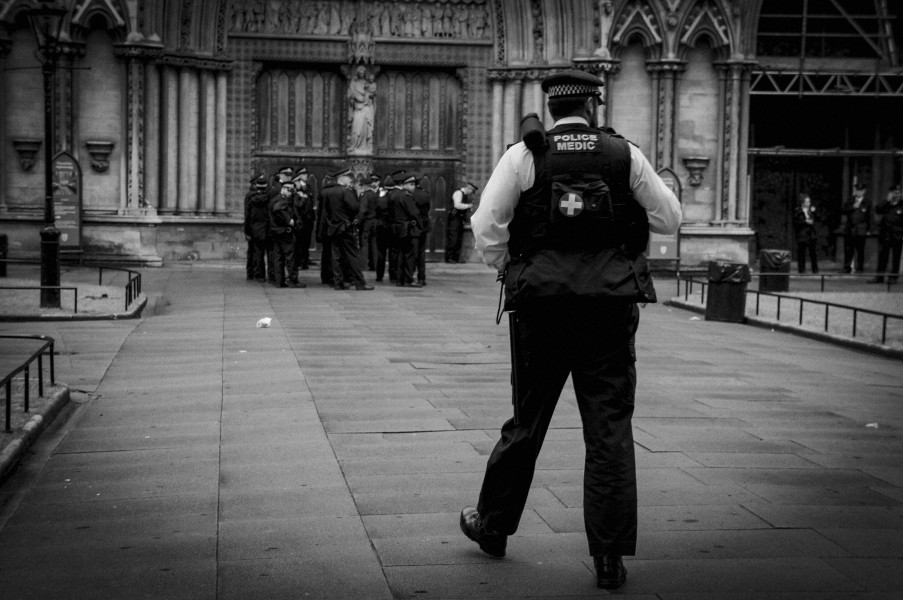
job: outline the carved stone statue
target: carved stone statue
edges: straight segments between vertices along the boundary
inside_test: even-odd
[[[350,135],[348,149],[349,154],[365,155],[373,153],[373,134],[376,88],[375,75],[363,66],[359,66],[355,69],[354,76],[350,81],[347,94],[349,105]]]

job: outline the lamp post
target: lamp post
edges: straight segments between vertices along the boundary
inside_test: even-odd
[[[53,128],[53,103],[56,65],[61,53],[59,38],[68,9],[63,3],[52,0],[38,0],[37,7],[28,11],[38,50],[37,54],[41,61],[43,78],[45,133],[44,138],[45,160],[45,187],[44,226],[40,233],[41,307],[60,308],[60,289],[46,289],[46,286],[60,286],[60,232],[55,225],[52,178],[52,163],[54,151]]]

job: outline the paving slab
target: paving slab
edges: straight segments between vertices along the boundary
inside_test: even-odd
[[[541,455],[523,518],[503,560],[488,557],[458,531],[459,510],[477,499],[487,458],[510,411],[508,324],[494,322],[498,290],[493,272],[477,265],[439,265],[428,289],[414,292],[383,285],[363,295],[314,285],[302,290],[280,290],[244,280],[243,264],[226,262],[178,264],[144,272],[143,288],[150,300],[144,317],[130,322],[42,323],[33,330],[58,337],[58,378],[85,393],[72,415],[0,488],[0,583],[3,598],[249,598],[599,598],[585,541],[582,504],[583,434],[571,381],[565,385]],[[634,426],[639,487],[639,555],[628,559],[629,581],[616,595],[635,600],[774,600],[898,599],[903,593],[899,532],[903,529],[903,372],[898,361],[799,337],[736,324],[691,320],[692,313],[655,304],[643,309],[637,342],[639,378]],[[272,318],[269,328],[255,327],[261,316]],[[21,325],[0,324],[1,332]]]

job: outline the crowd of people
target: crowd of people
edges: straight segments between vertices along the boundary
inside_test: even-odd
[[[260,173],[250,180],[251,186],[244,200],[244,233],[248,242],[247,279],[266,282],[281,288],[304,288],[298,273],[316,263],[310,257],[311,242],[315,239],[321,246],[320,278],[322,283],[338,289],[373,290],[363,276],[363,268],[375,272],[376,282],[388,281],[400,287],[420,288],[426,285],[426,255],[427,237],[431,230],[432,196],[420,186],[423,175],[417,172],[397,171],[383,179],[377,174],[369,175],[369,186],[358,193],[353,172],[349,168],[331,174],[323,181],[323,187],[314,199],[309,183],[310,172],[304,167],[283,167],[271,175]],[[478,188],[469,181],[453,193],[455,210],[449,216],[449,243],[446,249],[446,262],[459,262],[464,220],[472,202],[466,202]]]

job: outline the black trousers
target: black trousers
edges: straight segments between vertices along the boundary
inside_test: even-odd
[[[561,391],[569,375],[572,379],[582,420],[585,446],[584,485],[584,519],[590,554],[635,555],[637,531],[637,491],[632,426],[636,380],[634,338],[639,323],[639,311],[637,305],[621,303],[590,303],[556,302],[536,311],[521,311],[510,314],[514,416],[503,425],[500,439],[489,458],[477,508],[487,528],[508,535],[515,533],[525,506],[538,456]]]
[[[414,271],[416,263],[416,238],[411,236],[396,238],[397,255],[396,284],[402,285],[414,282]]]
[[[849,272],[855,253],[856,271],[861,274],[864,270],[864,255],[867,236],[863,235],[847,234],[844,237],[844,259],[843,270]]]
[[[332,243],[330,238],[323,237],[321,243],[320,277],[323,284],[332,285],[334,272],[333,265]]]
[[[427,233],[423,233],[415,239],[416,246],[415,253],[416,258],[415,263],[417,275],[417,281],[423,283],[426,281],[426,255]]]
[[[879,248],[877,270],[878,277],[883,277],[887,269],[890,258],[891,268],[889,275],[891,282],[895,282],[899,275],[901,256],[901,250],[903,250],[903,238],[889,237],[882,237],[879,243]]]
[[[269,245],[267,240],[257,239],[250,240],[251,248],[252,276],[258,280],[265,280],[267,275],[267,263],[266,265],[268,247]]]
[[[376,273],[376,280],[382,281],[385,274],[387,258],[389,253],[389,249],[391,244],[391,235],[389,230],[384,224],[378,224],[375,229],[375,234],[377,251],[374,265]],[[390,273],[395,269],[390,268]]]
[[[798,241],[797,245],[798,273],[806,273],[806,255],[808,254],[812,273],[818,273],[819,269],[817,259],[817,239],[808,239],[810,240]]]
[[[281,287],[286,285],[286,276],[293,281],[298,281],[292,271],[294,264],[294,236],[292,233],[274,234],[273,239],[274,265],[274,284]]]
[[[463,214],[454,216],[449,215],[447,219],[445,258],[445,262],[458,262],[460,259],[461,250],[463,242],[465,216]]]
[[[254,243],[252,239],[247,239],[247,246],[246,271],[247,279],[254,279]]]
[[[360,259],[357,247],[357,232],[350,228],[347,232],[329,237],[332,253],[333,285],[339,285],[346,282],[352,285],[364,285],[365,281],[360,266]]]
[[[295,235],[295,260],[296,268],[309,267],[310,263],[310,247],[312,239],[313,227],[312,223],[309,224],[305,223]]]

